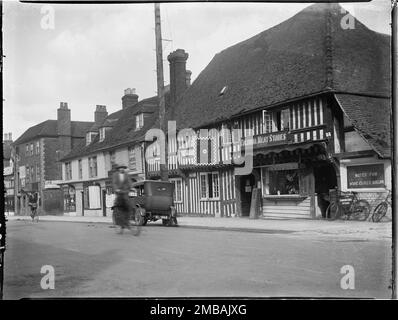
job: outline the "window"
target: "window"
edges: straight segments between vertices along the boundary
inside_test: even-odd
[[[31,168],[31,173],[30,171],[31,176],[30,177],[31,182],[35,181],[35,168],[33,165]]]
[[[79,159],[78,162],[78,178],[81,179],[83,178],[83,174],[82,163],[82,159]]]
[[[105,137],[105,134],[106,130],[104,126],[103,128],[100,128],[99,131],[99,140],[100,142],[104,141]]]
[[[177,202],[182,202],[182,180],[180,179],[176,179],[171,181],[174,183],[174,195],[173,193],[174,201]]]
[[[26,147],[26,151],[25,155],[28,156],[29,156],[29,146],[27,143]]]
[[[144,118],[143,113],[139,113],[141,114],[136,115],[136,130],[138,130],[142,128],[144,124]]]
[[[218,199],[219,197],[219,176],[217,172],[212,172],[214,173],[200,173],[200,193],[201,199]]]
[[[276,131],[280,131],[289,130],[290,118],[290,113],[289,109],[283,109],[283,110],[275,112],[274,114],[274,118],[275,124],[274,122],[274,127]]]
[[[96,132],[88,132],[86,135],[86,145],[89,145],[94,139],[97,134]]]
[[[265,109],[263,112],[263,121],[264,133],[271,133],[272,131],[273,124],[272,121],[272,113],[268,112]]]
[[[88,187],[84,187],[83,192],[83,197],[84,209],[88,209],[90,208],[89,203],[89,189]]]
[[[26,169],[26,178],[27,182],[29,182],[30,176],[30,169],[28,166]]]
[[[65,179],[67,180],[71,180],[72,178],[72,173],[71,162],[66,162],[65,165]]]
[[[131,171],[135,171],[137,170],[136,163],[136,156],[135,149],[134,147],[130,147],[129,150],[129,168]]]
[[[30,155],[32,155],[33,157],[34,151],[34,146],[32,142],[30,145]]]
[[[111,151],[109,152],[110,164],[111,168],[113,168],[116,164],[116,156],[115,151]]]
[[[36,181],[40,182],[41,178],[40,165],[36,165]]]
[[[278,195],[299,194],[299,178],[297,170],[281,170],[277,171],[269,171],[269,194],[274,195]]]
[[[87,160],[89,160],[89,178],[93,178],[97,177],[97,157],[95,156],[93,157],[91,157]]]
[[[40,153],[40,143],[38,140],[36,143],[36,154],[39,155]]]

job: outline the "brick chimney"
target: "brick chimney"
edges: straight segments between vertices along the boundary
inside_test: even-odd
[[[99,125],[105,120],[108,115],[108,113],[105,105],[98,105],[96,106],[96,110],[94,113],[94,118],[95,124]]]
[[[3,142],[12,142],[12,133],[4,133],[3,136]]]
[[[59,109],[57,111],[57,134],[63,136],[70,136],[71,134],[71,112],[69,108],[68,110],[68,106],[67,102],[61,102],[60,105]]]
[[[135,89],[133,88],[128,88],[124,90],[124,95],[122,98],[122,108],[124,109],[133,105],[137,103],[138,101],[138,96],[135,92]]]
[[[61,102],[58,110],[57,111],[57,123],[58,145],[58,154],[59,158],[65,155],[71,151],[72,143],[72,139],[71,134],[72,136],[71,119],[71,112],[68,108],[68,104],[65,102]]]
[[[178,100],[187,88],[187,77],[186,62],[188,58],[188,54],[182,49],[177,49],[177,50],[169,54],[167,58],[170,64],[170,101],[173,106]]]
[[[186,73],[186,79],[185,77],[186,81],[186,87],[188,88],[191,84],[191,78],[192,72],[189,70],[187,70]]]

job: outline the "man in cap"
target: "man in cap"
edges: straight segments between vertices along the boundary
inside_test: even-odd
[[[121,227],[120,233],[123,233],[124,228],[130,229],[129,218],[131,208],[128,195],[131,187],[131,182],[129,177],[126,171],[127,167],[123,165],[119,165],[115,168],[118,170],[114,172],[112,179],[113,183],[113,188],[115,192],[116,196],[115,201],[113,208],[114,212],[115,223]]]

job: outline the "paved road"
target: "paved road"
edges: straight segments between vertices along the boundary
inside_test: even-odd
[[[130,234],[118,235],[115,229],[106,224],[71,223],[67,222],[41,222],[37,224],[25,221],[9,221],[8,226],[8,247],[6,252],[4,293],[6,299],[27,297],[104,296],[170,296],[174,297],[197,296],[262,296],[365,297],[390,298],[389,284],[391,271],[391,242],[384,240],[368,240],[315,236],[310,238],[287,232],[260,233],[182,228],[169,228],[158,225],[146,226],[138,238]],[[351,264],[355,270],[355,290],[341,290],[340,285],[340,267]],[[40,270],[43,265],[52,265],[55,269],[55,290],[42,290],[40,286],[41,277]]]

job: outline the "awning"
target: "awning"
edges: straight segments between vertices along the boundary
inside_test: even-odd
[[[253,155],[255,156],[260,154],[262,155],[266,155],[272,153],[280,153],[284,151],[289,151],[289,152],[301,149],[302,150],[310,149],[311,148],[316,146],[320,148],[322,150],[326,152],[326,143],[324,142],[315,142],[307,143],[309,142],[304,142],[302,143],[297,143],[285,145],[267,147],[256,149],[253,150]]]

